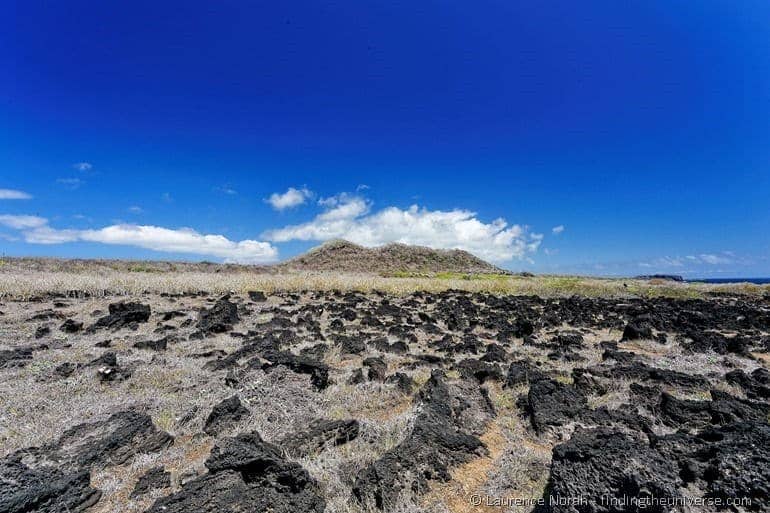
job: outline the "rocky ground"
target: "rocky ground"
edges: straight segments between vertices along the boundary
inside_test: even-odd
[[[353,292],[253,293],[224,296],[153,294],[101,298],[47,295],[0,303],[0,512],[193,512],[529,511],[548,512],[693,511],[770,511],[770,335],[770,297],[719,295],[702,299],[667,299],[506,296],[456,291],[399,295]]]

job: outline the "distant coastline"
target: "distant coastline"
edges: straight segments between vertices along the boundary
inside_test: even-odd
[[[705,278],[701,279],[687,279],[686,281],[690,283],[704,283],[717,284],[740,283],[749,283],[761,285],[766,284],[770,284],[770,278]]]

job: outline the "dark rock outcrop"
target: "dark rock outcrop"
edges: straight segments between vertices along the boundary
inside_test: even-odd
[[[576,389],[572,386],[549,379],[542,379],[531,383],[529,391],[524,402],[525,410],[530,414],[533,428],[540,433],[550,426],[560,426],[579,418],[581,414],[588,409],[586,398]]]
[[[105,328],[116,330],[135,324],[148,322],[151,312],[150,306],[134,302],[111,303],[108,308],[109,314],[97,320],[95,324],[88,329],[90,330]]]
[[[201,311],[196,326],[200,334],[204,336],[231,331],[234,325],[240,321],[237,305],[231,302],[228,294],[219,299],[212,308]]]
[[[366,507],[374,507],[387,511],[396,505],[402,492],[407,490],[411,495],[427,492],[429,480],[446,481],[450,479],[450,468],[486,453],[484,445],[471,431],[464,420],[463,411],[473,402],[477,403],[479,414],[491,415],[491,408],[478,391],[478,387],[468,389],[476,391],[477,397],[459,397],[450,390],[441,371],[435,371],[420,393],[422,410],[415,421],[413,429],[403,442],[389,451],[361,472],[353,487],[354,497]]]
[[[260,366],[264,371],[280,365],[287,367],[295,372],[310,375],[311,382],[317,390],[321,390],[325,388],[329,385],[329,369],[327,365],[307,357],[295,355],[287,351],[267,350],[262,355],[262,359],[253,360],[249,362],[249,366]]]
[[[326,506],[315,482],[299,464],[284,459],[279,448],[262,440],[258,433],[244,433],[232,438],[226,438],[216,445],[205,463],[210,472],[185,484],[179,492],[156,501],[147,513],[233,513],[269,511],[273,513],[293,513],[297,512],[322,513]]]
[[[146,349],[154,351],[165,351],[168,345],[169,337],[162,337],[164,338],[153,340],[149,340],[136,342],[133,347],[140,349]]]
[[[33,350],[30,348],[16,348],[9,350],[0,350],[0,369],[14,367],[23,367],[32,361],[33,355]]]
[[[152,490],[157,489],[167,488],[171,487],[171,475],[161,465],[150,469],[139,478],[133,490],[130,495],[133,498],[147,493]]]
[[[41,446],[19,450],[0,460],[0,511],[12,513],[32,512],[55,513],[66,511],[77,512],[84,511],[100,500],[101,492],[90,486],[90,469],[122,464],[138,453],[156,452],[168,446],[173,440],[168,434],[155,428],[149,416],[132,411],[124,411],[113,415],[104,421],[78,425],[68,430],[56,441]]]
[[[83,321],[77,321],[73,319],[66,319],[60,327],[60,331],[67,333],[76,333],[82,330],[83,326]]]
[[[251,412],[242,404],[238,396],[235,395],[222,401],[213,407],[204,424],[203,431],[207,434],[214,436],[218,434],[222,431],[231,427],[244,418],[249,416]]]
[[[546,504],[539,511],[554,513],[573,513],[577,511],[599,513],[637,512],[643,510],[619,502],[613,505],[611,501],[622,501],[631,498],[680,498],[679,486],[681,482],[675,462],[650,448],[646,441],[621,432],[600,428],[588,430],[578,430],[569,441],[554,448],[550,475],[544,496]],[[653,508],[644,510],[661,513],[669,509]],[[574,501],[566,505],[559,501]]]
[[[368,377],[370,381],[384,381],[387,373],[387,365],[382,357],[368,357],[363,360],[362,365],[368,368]]]

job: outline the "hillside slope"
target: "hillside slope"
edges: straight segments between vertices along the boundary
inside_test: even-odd
[[[341,240],[336,240],[325,243],[301,255],[281,263],[277,267],[289,270],[357,272],[377,273],[412,272],[434,273],[443,272],[472,273],[502,273],[507,272],[463,250],[442,250],[425,247],[394,243],[374,248],[368,248]]]

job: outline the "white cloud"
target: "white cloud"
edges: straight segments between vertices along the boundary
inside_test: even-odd
[[[504,219],[497,219],[488,224],[480,221],[474,212],[457,209],[449,211],[431,211],[414,205],[405,210],[393,206],[369,215],[370,203],[362,198],[345,194],[318,201],[328,209],[309,222],[266,232],[262,237],[274,242],[285,242],[293,240],[305,240],[322,241],[339,238],[370,247],[395,242],[447,249],[464,249],[480,257],[496,262],[508,261],[514,258],[523,259],[538,249],[543,235],[529,233],[526,227],[515,225],[509,226]]]
[[[731,263],[731,259],[726,257],[713,254],[700,254],[699,257],[702,262],[712,265],[723,264]]]
[[[723,252],[720,254],[709,254],[687,255],[684,257],[672,257],[668,256],[660,257],[648,262],[640,262],[639,265],[643,267],[668,268],[682,268],[688,265],[715,265],[737,263],[733,258],[734,254],[730,252]]]
[[[231,262],[252,263],[259,263],[277,260],[278,250],[269,243],[252,240],[232,241],[221,235],[205,235],[188,228],[172,229],[154,226],[128,225],[111,225],[98,230],[85,230],[80,232],[79,239],[86,241],[108,244],[129,245],[164,252],[189,253],[219,257]]]
[[[47,220],[41,217],[29,215],[0,215],[0,225],[19,230],[41,227],[47,224]]]
[[[77,230],[67,229],[60,230],[44,225],[33,229],[24,231],[23,233],[25,242],[36,244],[57,244],[77,241],[81,232]]]
[[[563,225],[559,225],[552,228],[552,233],[555,235],[562,234],[560,233],[564,232],[565,228]]]
[[[11,189],[0,189],[0,200],[18,200],[31,199],[32,197],[31,195],[23,191]]]
[[[60,184],[66,188],[70,190],[74,190],[80,187],[84,182],[79,178],[73,177],[68,178],[60,178],[55,181]]]
[[[284,193],[272,193],[269,198],[265,200],[268,203],[276,210],[282,210],[298,206],[306,202],[306,200],[312,197],[312,192],[305,187],[298,189],[291,187]]]
[[[221,235],[202,234],[188,228],[172,229],[148,225],[117,224],[94,230],[56,229],[49,226],[45,218],[34,216],[23,216],[1,215],[0,224],[12,228],[20,230],[26,242],[36,244],[55,244],[68,242],[83,241],[115,245],[133,246],[163,252],[182,253],[218,257],[227,262],[250,263],[265,263],[277,260],[278,250],[269,243],[254,240],[232,241]]]
[[[85,172],[93,169],[93,165],[91,163],[87,162],[81,162],[73,164],[73,168],[79,171]]]
[[[140,214],[144,212],[144,211],[141,207],[136,205],[132,205],[127,209],[128,211],[129,212],[133,214]]]

